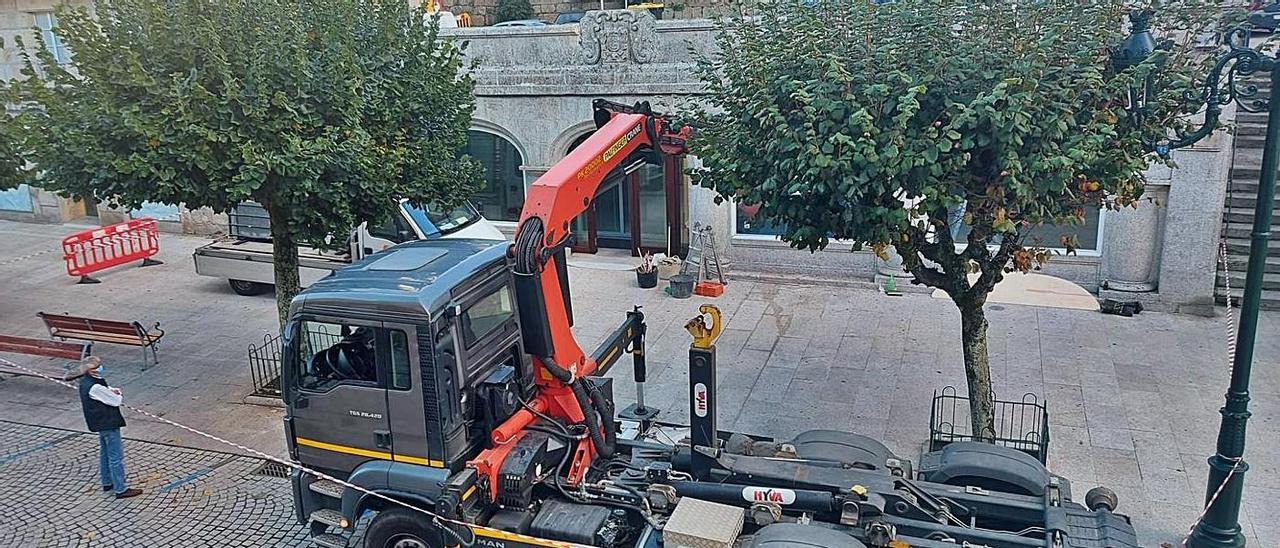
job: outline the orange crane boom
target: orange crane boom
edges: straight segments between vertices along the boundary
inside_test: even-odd
[[[612,453],[612,406],[585,377],[595,373],[598,364],[585,354],[570,330],[573,324],[565,251],[573,242],[571,224],[574,218],[588,210],[605,182],[626,175],[644,163],[659,164],[663,156],[685,154],[689,128],[673,128],[665,116],[653,113],[647,101],[630,106],[597,99],[592,104],[598,130],[530,185],[510,252],[516,280],[516,291],[525,351],[533,356],[535,382],[539,390],[527,406],[499,425],[490,436],[495,445],[472,460],[478,471],[491,476],[492,496],[496,496],[496,474],[512,443],[538,418],[533,411],[572,425],[585,425],[588,435],[574,451],[568,475],[570,485],[579,482],[596,455]]]

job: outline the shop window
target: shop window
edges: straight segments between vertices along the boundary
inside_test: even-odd
[[[490,133],[479,131],[469,131],[467,144],[463,152],[479,161],[484,167],[484,188],[474,195],[471,199],[486,219],[500,221],[518,221],[523,205],[525,194],[523,175],[520,169],[523,159],[515,145],[503,137]]]
[[[779,236],[784,232],[785,226],[762,218],[759,214],[760,205],[752,205],[736,204],[736,233],[740,235],[752,235]]]
[[[1041,247],[1051,249],[1064,249],[1063,238],[1073,235],[1077,238],[1078,250],[1087,251],[1099,251],[1099,238],[1101,222],[1101,209],[1090,209],[1085,212],[1084,222],[1080,224],[1062,225],[1047,224],[1034,228],[1024,236],[1023,241],[1024,245],[1030,247]],[[961,245],[965,241],[969,232],[969,227],[961,225],[959,229],[954,231],[956,241]],[[962,210],[956,210],[953,215],[963,215]]]
[[[1101,211],[1096,209],[1086,211],[1084,223],[1077,225],[1043,225],[1032,230],[1024,239],[1025,245],[1057,249],[1063,248],[1063,238],[1074,234],[1078,241],[1078,249],[1085,251],[1097,251],[1099,247],[1099,239],[1101,223]],[[779,236],[784,232],[786,226],[759,218],[759,207],[736,204],[736,234],[744,235]],[[956,241],[962,244],[967,236],[969,230],[968,226],[962,226],[954,232]]]
[[[27,213],[32,213],[34,204],[32,200],[30,188],[27,184],[20,184],[15,188],[8,190],[0,191],[0,210],[13,211],[17,211]]]

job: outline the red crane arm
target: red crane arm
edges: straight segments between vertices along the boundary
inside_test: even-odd
[[[629,106],[596,99],[592,104],[598,130],[535,181],[529,188],[510,253],[515,277],[515,287],[525,351],[533,356],[537,392],[528,407],[570,425],[584,424],[591,438],[577,443],[567,477],[571,486],[580,481],[596,455],[612,453],[612,402],[607,402],[591,383],[581,380],[596,371],[596,362],[586,356],[573,335],[565,250],[572,243],[571,222],[590,207],[604,181],[623,175],[640,162],[659,163],[663,155],[685,153],[689,128],[673,129],[665,117],[652,112],[647,102]],[[492,477],[490,497],[497,497],[497,472],[514,442],[535,419],[535,414],[522,408],[491,432],[492,446],[470,462],[480,473]]]
[[[631,107],[596,99],[593,103],[598,130],[532,184],[527,193],[513,248],[517,275],[531,275],[537,279],[543,303],[529,312],[533,315],[546,317],[532,319],[531,329],[526,329],[526,349],[542,364],[574,371],[574,376],[591,375],[596,365],[588,360],[571,332],[572,318],[563,260],[548,260],[562,255],[564,246],[570,245],[570,225],[574,218],[588,210],[605,180],[622,174],[621,169],[643,161],[658,163],[663,154],[684,154],[688,128],[673,130],[664,116],[653,114],[646,102]],[[549,380],[548,375],[539,368],[538,380]],[[522,322],[528,320],[522,310]]]

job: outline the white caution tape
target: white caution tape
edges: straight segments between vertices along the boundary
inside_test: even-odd
[[[442,522],[466,528],[473,532],[481,531],[491,533],[488,536],[525,542],[540,546],[563,548],[596,548],[591,546],[543,539],[461,521],[445,517],[405,501],[376,492],[304,466],[292,461],[288,461],[179,423],[126,404],[121,406],[133,412],[212,440],[266,460],[308,473],[317,477],[421,513],[431,518],[437,528]],[[0,357],[0,365],[11,367],[74,390],[79,390],[76,386],[63,380],[55,378]]]
[[[1227,368],[1230,373],[1234,367],[1234,358],[1237,344],[1234,313],[1233,308],[1233,296],[1231,291],[1230,274],[1226,242],[1225,238],[1220,238],[1218,259],[1222,270],[1226,295],[1226,324],[1227,332],[1226,343],[1228,359]],[[1233,458],[1231,468],[1222,482],[1215,490],[1199,515],[1186,532],[1179,546],[1185,548],[1192,534],[1201,523],[1211,508],[1239,468],[1244,459],[1240,458]]]

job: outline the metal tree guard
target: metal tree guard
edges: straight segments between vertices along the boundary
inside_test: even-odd
[[[1280,88],[1280,64],[1277,59],[1249,47],[1250,31],[1246,28],[1236,28],[1222,35],[1228,50],[1218,57],[1204,83],[1186,98],[1205,105],[1205,121],[1198,129],[1171,139],[1145,143],[1150,150],[1164,157],[1172,150],[1191,145],[1210,135],[1217,127],[1223,107],[1233,102],[1243,111],[1268,113],[1264,152],[1254,215],[1246,279],[1240,311],[1237,342],[1225,404],[1220,410],[1222,417],[1215,454],[1208,459],[1210,469],[1205,504],[1209,507],[1189,538],[1186,545],[1194,548],[1241,547],[1245,545],[1239,519],[1244,477],[1249,465],[1243,459],[1248,418],[1249,386],[1272,215],[1277,169],[1280,165],[1280,101],[1258,99],[1258,86],[1242,82],[1243,78],[1256,73],[1269,73],[1272,93]],[[1115,53],[1116,65],[1123,69],[1141,63],[1159,48],[1148,29],[1151,11],[1131,13],[1131,35]],[[1131,88],[1130,112],[1140,121],[1145,112],[1149,80]]]

